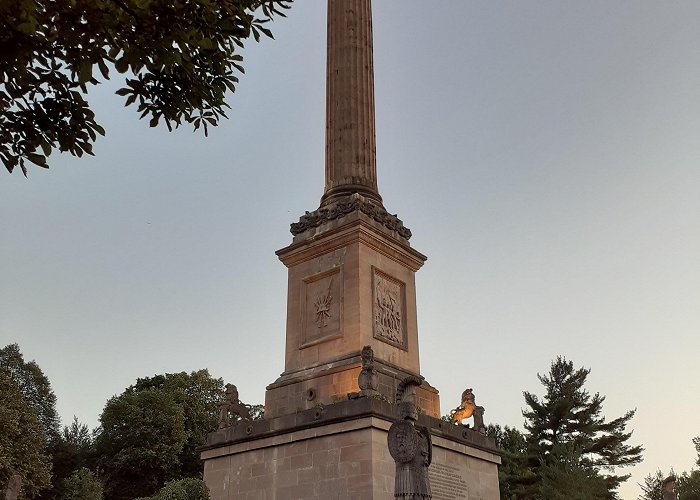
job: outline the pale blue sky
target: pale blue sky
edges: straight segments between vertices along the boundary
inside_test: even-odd
[[[374,0],[379,187],[387,208],[413,230],[412,246],[430,258],[417,277],[422,373],[441,393],[443,414],[456,405],[463,389],[472,386],[489,422],[521,426],[522,390],[542,393],[537,377],[558,353],[592,369],[588,389],[606,394],[605,413],[612,418],[636,407],[633,442],[645,445],[645,462],[631,470],[634,476],[621,490],[624,499],[636,499],[643,476],[659,468],[691,469],[700,403],[697,363],[700,337],[700,1],[448,1]],[[96,144],[96,158],[52,157],[52,170],[31,169],[28,177],[3,175],[0,184],[0,278],[0,343],[18,342],[27,358],[36,360],[51,380],[64,423],[76,416],[94,426],[105,402],[141,376],[202,368],[237,384],[245,402],[263,402],[265,386],[283,371],[286,271],[273,252],[292,242],[288,224],[319,204],[324,172],[325,3],[320,0],[298,0],[287,19],[274,23],[275,40],[246,48],[246,74],[232,100],[231,119],[205,139],[186,130],[171,134],[136,120],[135,110],[123,108],[112,83],[91,93],[91,100],[109,136]]]

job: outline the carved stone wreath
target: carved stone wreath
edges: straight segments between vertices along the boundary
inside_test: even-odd
[[[300,217],[299,222],[291,224],[290,232],[296,236],[311,228],[317,227],[326,222],[341,218],[353,212],[358,211],[366,215],[376,221],[382,224],[390,230],[396,232],[402,237],[408,240],[412,234],[410,230],[404,226],[402,221],[396,215],[389,214],[383,207],[360,197],[354,195],[340,200],[328,207],[322,207],[312,212],[306,212],[306,214]]]

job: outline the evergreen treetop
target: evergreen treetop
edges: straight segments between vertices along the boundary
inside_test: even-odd
[[[620,417],[608,421],[602,413],[605,397],[597,393],[591,394],[584,386],[591,369],[575,368],[573,363],[560,356],[553,361],[548,374],[537,376],[547,391],[542,399],[527,391],[523,392],[527,406],[524,411],[528,458],[533,470],[540,480],[537,485],[540,498],[548,476],[553,480],[555,485],[560,483],[559,479],[578,477],[582,480],[576,488],[581,490],[586,483],[595,491],[590,498],[615,498],[615,489],[630,476],[611,474],[618,468],[642,462],[642,446],[627,444],[633,433],[625,429],[636,412],[631,410]]]

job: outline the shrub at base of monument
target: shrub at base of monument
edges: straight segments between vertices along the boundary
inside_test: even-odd
[[[187,478],[180,480],[171,482],[167,484],[155,495],[151,497],[139,498],[134,500],[210,500],[209,490],[203,480],[192,478]]]

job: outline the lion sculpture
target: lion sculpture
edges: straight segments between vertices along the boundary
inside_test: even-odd
[[[474,429],[480,432],[483,432],[485,428],[483,420],[484,408],[475,404],[475,397],[471,388],[468,388],[462,393],[461,404],[456,408],[450,412],[451,421],[455,423],[455,425],[461,424],[463,420],[474,416]]]
[[[238,391],[235,385],[231,384],[226,384],[226,398],[220,405],[219,429],[222,429],[230,427],[238,421],[251,421],[252,419],[249,409],[245,404],[240,401]]]

